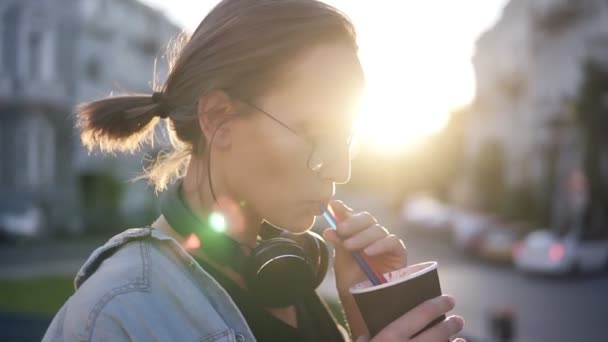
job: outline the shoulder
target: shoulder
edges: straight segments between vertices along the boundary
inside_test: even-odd
[[[205,287],[199,286],[188,270],[187,264],[178,256],[179,252],[175,252],[160,240],[146,237],[144,232],[140,231],[127,237],[115,238],[95,251],[80,271],[75,282],[77,290],[57,316],[61,316],[63,332],[73,336],[77,340],[87,341],[101,333],[105,339],[112,340],[116,338],[115,333],[121,333],[139,340],[155,339],[159,340],[190,339],[194,337],[198,340],[206,336],[221,336],[228,328],[209,299]]]

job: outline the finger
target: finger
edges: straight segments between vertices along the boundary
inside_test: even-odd
[[[452,341],[453,342],[466,342],[466,340],[462,338],[457,338]]]
[[[410,340],[413,342],[427,342],[442,341],[449,340],[450,337],[460,332],[463,328],[465,323],[463,318],[456,315],[454,315],[449,317],[445,320],[422,333],[414,339]]]
[[[362,230],[348,238],[349,239],[344,240],[344,246],[351,250],[357,250],[362,249],[366,247],[379,240],[386,238],[389,234],[387,229],[378,224],[375,224],[363,230]]]
[[[406,253],[406,248],[404,242],[394,234],[390,234],[382,239],[376,241],[364,248],[364,253],[369,256],[373,256],[392,252],[399,253]]]
[[[377,220],[368,212],[359,212],[351,215],[351,216],[340,222],[339,222],[337,227],[338,235],[346,239],[347,238],[372,226],[377,224]]]
[[[334,246],[338,246],[342,247],[342,241],[340,237],[338,235],[335,229],[331,228],[328,228],[323,231],[323,236],[327,241],[331,242]]]
[[[330,202],[330,206],[338,222],[340,222],[344,220],[354,214],[354,210],[339,200],[333,200]]]
[[[385,329],[392,334],[395,333],[408,339],[421,330],[438,317],[453,309],[455,305],[455,301],[453,297],[447,295],[443,295],[438,297],[428,300],[417,306],[390,324]]]

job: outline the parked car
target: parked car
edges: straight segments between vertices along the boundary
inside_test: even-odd
[[[11,242],[22,239],[32,238],[37,236],[41,233],[44,222],[44,215],[42,209],[30,202],[15,200],[3,200],[0,204],[0,241]]]
[[[530,231],[531,227],[529,224],[522,222],[500,222],[483,233],[477,252],[478,256],[483,259],[492,262],[506,264],[511,264],[513,261],[513,250],[525,237],[526,233]]]
[[[591,240],[581,239],[580,234],[576,229],[561,235],[549,230],[538,230],[530,234],[519,244],[514,249],[513,254],[516,268],[524,272],[563,275],[578,272],[585,273],[599,271],[608,266],[608,239],[597,239]]]
[[[460,211],[454,215],[452,226],[452,237],[455,247],[462,251],[476,254],[480,247],[486,232],[494,226],[496,220],[493,217],[472,212]]]
[[[409,200],[404,204],[402,212],[402,220],[406,228],[421,232],[435,234],[446,234],[450,232],[452,215],[451,208],[447,205],[430,196],[418,196]]]

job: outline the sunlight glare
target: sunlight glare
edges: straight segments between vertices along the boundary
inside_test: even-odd
[[[359,52],[367,80],[367,93],[364,97],[357,126],[360,143],[380,152],[398,153],[411,148],[443,128],[449,118],[450,110],[467,104],[473,96],[475,85],[471,60],[475,39],[498,18],[507,0],[450,2],[435,0],[418,2],[386,0],[378,0],[373,2],[338,0],[323,0],[343,10],[353,21],[357,29]],[[203,15],[220,1],[195,2],[184,0],[174,0],[170,5],[162,0],[143,0],[156,7],[166,10],[169,15],[186,26],[190,31],[194,30]]]

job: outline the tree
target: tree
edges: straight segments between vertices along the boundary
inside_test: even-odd
[[[583,150],[583,169],[587,181],[589,197],[586,208],[583,212],[583,237],[593,238],[608,237],[608,185],[606,179],[608,175],[602,165],[606,163],[608,155],[608,140],[606,132],[608,132],[608,112],[607,107],[608,103],[608,68],[590,59],[584,66],[584,76],[576,105],[577,122],[581,133]]]
[[[505,170],[503,149],[499,141],[491,140],[482,145],[476,162],[475,173],[475,183],[477,191],[479,195],[481,209],[490,212],[499,212],[502,208],[502,202],[505,195],[504,168]]]

